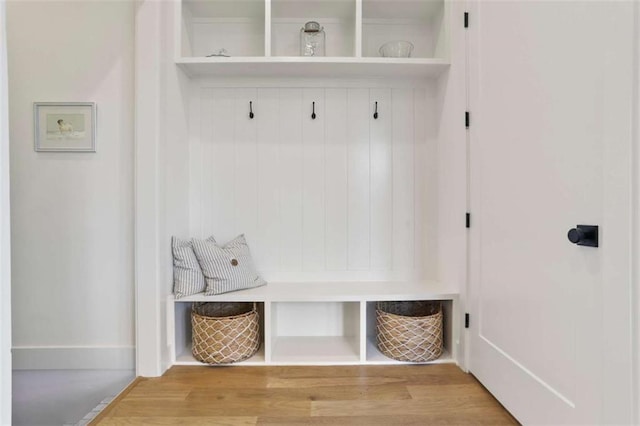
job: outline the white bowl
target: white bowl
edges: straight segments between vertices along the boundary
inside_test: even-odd
[[[407,41],[390,41],[381,46],[379,50],[380,55],[383,57],[407,58],[410,57],[414,47],[412,43]]]

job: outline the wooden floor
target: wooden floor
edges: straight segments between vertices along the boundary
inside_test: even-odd
[[[155,424],[210,425],[403,425],[497,425],[517,423],[499,403],[470,375],[451,364],[432,365],[309,367],[210,367],[175,366],[159,378],[140,378],[131,386],[92,423],[102,425],[151,425]]]

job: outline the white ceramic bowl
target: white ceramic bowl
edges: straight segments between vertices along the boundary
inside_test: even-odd
[[[380,55],[384,57],[407,58],[410,57],[414,47],[412,43],[407,41],[390,41],[381,46],[379,50]]]

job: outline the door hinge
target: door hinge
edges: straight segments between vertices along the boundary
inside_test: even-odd
[[[464,12],[464,28],[468,28],[469,24],[469,14],[468,12]]]
[[[465,329],[468,329],[470,325],[470,315],[469,313],[465,313]]]
[[[466,228],[470,228],[471,221],[471,217],[469,212],[467,212],[465,216],[465,220]]]
[[[471,112],[467,111],[465,113],[465,127],[468,128],[470,127],[470,113]]]

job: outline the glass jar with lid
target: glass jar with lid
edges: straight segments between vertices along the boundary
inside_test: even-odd
[[[325,56],[325,34],[324,29],[318,22],[312,21],[308,21],[300,31],[300,56]]]

